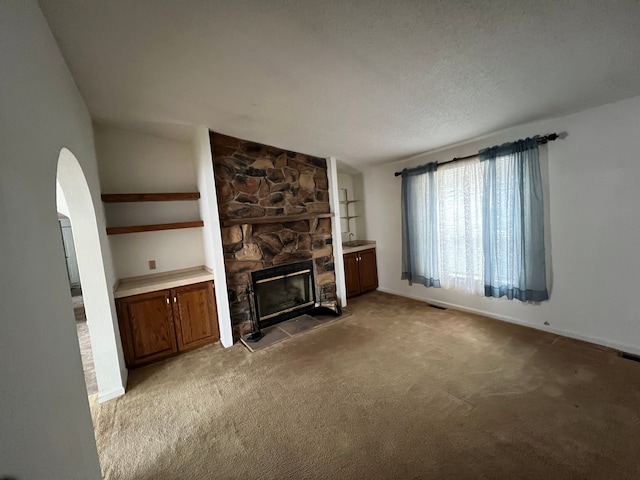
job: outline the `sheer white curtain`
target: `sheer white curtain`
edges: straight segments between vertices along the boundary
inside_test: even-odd
[[[477,158],[438,166],[436,178],[437,182],[439,262],[441,287],[459,290],[472,294],[484,295],[483,260],[483,185],[484,165]]]

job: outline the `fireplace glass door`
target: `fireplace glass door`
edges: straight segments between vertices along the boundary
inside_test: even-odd
[[[254,280],[254,288],[258,318],[261,323],[273,323],[277,322],[276,318],[288,318],[305,309],[315,305],[312,265],[305,263],[292,264],[288,270],[283,272],[283,267],[279,267],[277,271],[270,272],[274,275]]]

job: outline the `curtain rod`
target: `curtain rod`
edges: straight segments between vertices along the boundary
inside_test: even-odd
[[[554,141],[560,137],[557,133],[552,133],[547,135],[538,137],[536,142],[539,144],[545,144],[550,141]],[[478,153],[474,154],[461,157],[457,157],[450,160],[445,161],[441,162],[435,162],[439,165],[450,163],[458,161],[470,159],[478,157]],[[404,168],[403,171],[393,173],[396,177],[402,175],[402,172],[408,169]]]

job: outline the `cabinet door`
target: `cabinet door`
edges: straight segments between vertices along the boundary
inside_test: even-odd
[[[368,249],[370,250],[365,250],[358,253],[359,257],[358,266],[361,293],[368,291],[375,290],[378,286],[376,256],[375,249]]]
[[[172,290],[178,349],[183,351],[195,348],[206,344],[215,342],[219,337],[215,299],[214,298],[212,281],[177,288]]]
[[[177,352],[177,347],[173,322],[173,316],[169,296],[169,292],[165,290],[122,298],[117,300],[118,315],[125,354],[126,365],[132,367],[152,362],[172,355]]]
[[[347,298],[349,298],[359,294],[361,289],[359,280],[358,257],[358,253],[350,253],[343,256],[344,260],[345,278]]]

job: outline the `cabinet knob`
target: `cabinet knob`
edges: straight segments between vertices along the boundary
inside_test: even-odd
[[[166,301],[167,305],[171,303],[170,302],[169,298],[166,298]]]
[[[177,303],[177,299],[175,295],[173,299],[174,303]]]

